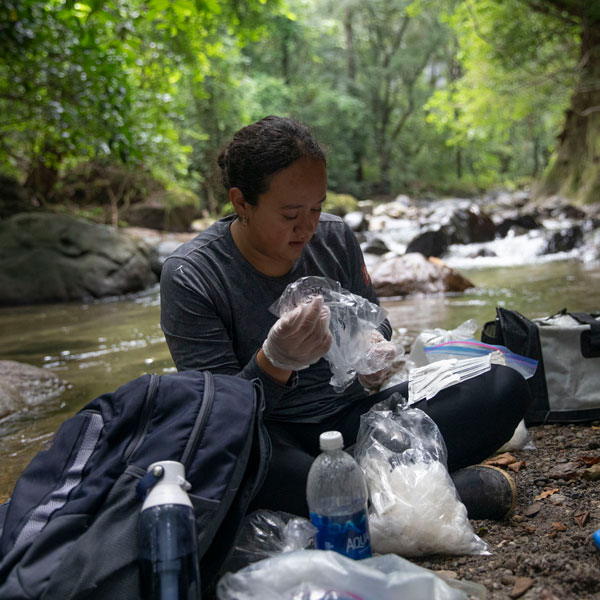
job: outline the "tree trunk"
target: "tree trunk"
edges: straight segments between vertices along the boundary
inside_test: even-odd
[[[349,90],[352,95],[356,94],[356,64],[354,43],[353,20],[353,12],[351,7],[346,7],[344,13],[344,25],[346,41],[347,69],[347,73],[349,84]],[[362,155],[362,151],[361,144],[358,133],[355,129],[351,136],[353,162],[355,167],[354,176],[355,181],[360,184],[363,180]]]
[[[600,200],[600,17],[591,11],[584,13],[581,23],[582,30],[580,60],[578,65],[579,77],[569,108],[566,112],[564,126],[559,138],[559,142],[550,168],[537,191],[536,196],[545,196],[559,194],[581,203],[587,203]]]
[[[57,154],[55,160],[46,161],[43,156],[37,158],[32,164],[28,172],[24,187],[30,192],[37,202],[42,203],[52,200],[59,173],[56,165],[61,161]]]

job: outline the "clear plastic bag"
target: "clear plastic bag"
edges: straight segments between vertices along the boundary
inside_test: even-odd
[[[466,339],[425,346],[424,351],[429,363],[450,358],[467,359],[488,355],[490,354],[497,357],[494,362],[498,362],[514,369],[527,379],[533,376],[537,368],[538,361],[530,358],[513,353],[507,347],[500,345],[492,345],[481,342],[475,339]]]
[[[468,519],[466,508],[460,500],[446,467],[447,454],[443,439],[436,424],[420,409],[403,409],[397,394],[378,404],[362,416],[354,454],[364,471],[371,498],[369,522],[373,552],[384,553],[392,552],[407,557],[434,554],[489,554],[486,543],[475,534]]]
[[[283,512],[276,512],[261,508],[245,517],[231,553],[225,565],[224,570],[229,571],[236,571],[250,564],[281,553],[305,549],[314,548],[314,536],[317,530],[315,526],[307,519]]]
[[[382,390],[410,380],[410,374],[418,368],[426,370],[428,365],[438,361],[453,359],[466,359],[491,354],[491,363],[509,365],[527,378],[532,376],[537,366],[537,361],[513,353],[503,346],[493,346],[477,341],[474,337],[479,325],[475,319],[469,319],[453,330],[444,330],[440,328],[429,330],[423,330],[414,341],[410,354],[407,358],[403,369],[387,380]],[[524,422],[520,422],[510,441],[500,451],[524,449],[531,450],[536,449]],[[437,387],[436,392],[448,386],[435,384],[426,389],[425,394],[421,393],[420,397],[432,397],[435,393],[433,388]],[[459,383],[461,378],[455,378],[454,383]],[[415,400],[416,394],[412,395],[411,400]]]
[[[217,594],[218,600],[395,600],[402,598],[409,600],[425,599],[430,600],[467,600],[467,594],[439,577],[430,571],[392,554],[356,561],[331,551],[303,550],[277,556],[255,563],[236,573],[228,573],[218,583]],[[485,599],[485,588],[472,582],[456,582],[462,588],[474,597]]]
[[[470,318],[453,330],[446,330],[439,328],[421,331],[413,343],[409,357],[410,364],[407,364],[407,368],[412,368],[426,365],[429,361],[424,351],[425,346],[431,346],[454,341],[469,339],[473,338],[479,326],[476,320]]]
[[[421,331],[412,344],[411,351],[406,358],[403,369],[395,374],[391,379],[387,381],[383,389],[388,388],[408,380],[410,370],[419,367],[426,366],[429,362],[424,350],[426,346],[430,346],[442,343],[473,338],[479,326],[476,320],[470,318],[453,330],[446,330],[439,328]]]
[[[358,373],[368,375],[387,369],[404,349],[395,345],[395,352],[379,352],[378,346],[373,343],[373,334],[387,317],[387,312],[379,306],[342,288],[338,282],[324,277],[309,276],[301,278],[287,286],[280,298],[269,309],[278,317],[302,303],[307,303],[317,296],[322,296],[330,311],[330,329],[333,339],[331,348],[325,355],[333,374],[330,383],[337,392],[342,392],[352,383]]]

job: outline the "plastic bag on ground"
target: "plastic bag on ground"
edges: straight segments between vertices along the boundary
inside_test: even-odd
[[[372,550],[378,553],[393,552],[405,557],[439,554],[489,554],[486,543],[474,533],[464,505],[460,500],[446,467],[447,452],[441,433],[432,419],[419,409],[402,409],[395,393],[391,398],[376,405],[362,416],[354,454],[365,474],[371,500],[369,522]]]
[[[286,287],[280,298],[270,308],[271,312],[279,316],[301,304],[309,302],[317,296],[322,296],[326,305],[330,311],[330,322],[329,327],[333,338],[333,342],[330,349],[325,355],[333,374],[330,382],[337,392],[341,392],[349,386],[358,374],[372,374],[388,368],[398,356],[404,352],[403,348],[386,342],[387,346],[394,348],[394,352],[380,352],[378,346],[373,344],[373,334],[387,317],[387,312],[379,306],[342,288],[338,282],[324,277],[309,276],[301,278]]]
[[[463,591],[454,588],[432,572],[395,555],[387,555],[356,561],[331,551],[303,550],[280,555],[255,563],[236,573],[228,573],[218,583],[217,594],[218,600],[399,600],[467,600],[468,596]],[[472,591],[482,588],[473,583]],[[485,598],[485,592],[477,597]]]
[[[224,571],[236,571],[250,564],[281,553],[314,548],[314,536],[317,530],[310,520],[284,512],[261,509],[250,514],[245,517],[231,553],[224,567]]]

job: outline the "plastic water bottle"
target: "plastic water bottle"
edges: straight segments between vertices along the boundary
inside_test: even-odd
[[[143,504],[139,519],[139,558],[142,594],[143,600],[200,600],[201,596],[199,568],[197,554],[197,540],[194,514],[191,502],[186,491],[189,487],[182,464],[174,461],[163,461],[151,465],[148,469],[148,473],[153,473],[158,479],[157,483],[152,487]]]
[[[309,472],[307,484],[307,498],[312,523],[318,530],[315,537],[315,545],[317,549],[332,550],[354,559],[363,559],[371,556],[371,551],[367,509],[368,491],[362,470],[353,457],[344,451],[342,434],[335,430],[322,433],[319,439],[322,452],[314,461]]]

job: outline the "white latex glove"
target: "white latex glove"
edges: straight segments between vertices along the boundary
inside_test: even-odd
[[[367,389],[371,389],[379,387],[387,378],[393,368],[393,362],[397,355],[397,349],[395,344],[385,339],[383,335],[378,331],[373,331],[371,334],[370,346],[367,352],[366,359],[366,365],[376,365],[371,368],[377,368],[377,366],[386,365],[374,372],[368,368],[364,368],[361,370],[372,372],[358,373],[358,379],[362,386]]]
[[[330,310],[325,304],[322,296],[317,296],[311,302],[299,305],[294,309],[283,314],[275,323],[271,329],[262,347],[265,357],[276,367],[291,371],[303,369],[316,362],[329,350],[332,342],[332,337],[329,330]]]

